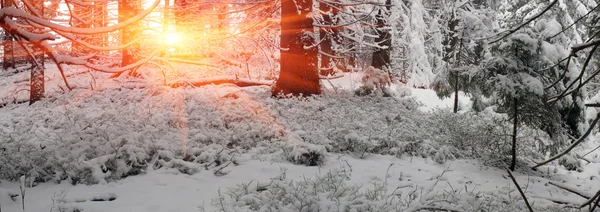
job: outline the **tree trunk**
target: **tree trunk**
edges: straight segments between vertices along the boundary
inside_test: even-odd
[[[320,90],[317,61],[318,48],[311,48],[305,49],[305,47],[312,46],[315,39],[311,36],[313,29],[312,19],[308,16],[312,10],[312,0],[283,0],[281,4],[281,37],[280,41],[281,45],[280,75],[272,92],[273,95],[278,95],[279,93],[297,95],[301,94],[305,96],[316,94],[320,94]]]
[[[36,50],[34,53],[35,55],[33,59],[32,58],[33,63],[31,71],[30,82],[30,96],[29,101],[30,105],[40,100],[44,97],[45,91],[44,63],[44,54],[42,50],[35,47],[32,49]]]
[[[123,22],[135,16],[139,11],[140,5],[138,0],[120,0],[118,6],[119,22]],[[139,58],[140,44],[134,44],[122,50],[122,67],[132,64],[138,61],[140,57]],[[125,44],[130,42],[134,40],[138,37],[139,33],[139,24],[135,24],[131,26],[124,28],[121,33],[122,39],[121,43]]]
[[[458,112],[459,95],[459,78],[458,73],[455,73],[454,80],[454,107],[453,112],[456,113]]]
[[[98,28],[107,26],[107,21],[108,13],[107,3],[105,2],[94,2],[93,13],[93,26],[91,27]],[[108,46],[108,33],[102,33],[104,34],[94,36],[94,44],[100,46]]]
[[[72,8],[73,14],[78,18],[72,18],[71,21],[74,27],[85,28],[91,28],[93,19],[93,10],[91,6],[87,6],[74,4],[73,9]],[[88,48],[83,45],[73,42],[71,49],[71,54],[75,56],[81,56],[89,54]],[[90,35],[84,35],[78,39],[89,43],[93,43]]]
[[[45,84],[44,61],[45,53],[43,48],[39,47],[34,44],[40,42],[40,40],[28,40],[28,43],[31,44],[33,52],[33,58],[31,58],[32,64],[30,80],[30,96],[29,101],[30,105],[42,99],[45,95]],[[43,18],[45,12],[44,10],[44,6],[42,1],[34,1],[33,8],[40,12]],[[39,29],[33,31],[36,33],[43,33]]]
[[[517,139],[518,119],[518,98],[514,96],[513,101],[513,115],[514,113],[513,122],[513,126],[512,145],[512,158],[510,168],[511,171],[514,171],[516,166],[517,154]]]
[[[12,36],[9,31],[4,30],[2,39],[3,45],[3,70],[6,70],[10,68],[15,68],[14,47],[14,42]],[[2,8],[4,8],[11,7],[13,4],[11,0],[2,0]]]
[[[334,7],[331,7],[330,3],[319,2],[319,10],[321,11],[323,19],[321,25],[327,26],[319,28],[319,33],[321,42],[320,45],[320,50],[322,51],[320,63],[320,75],[330,75],[334,74],[335,70],[334,68],[337,67],[336,58],[332,57],[336,54],[333,48],[333,42],[339,43],[339,32],[338,27],[334,26],[333,19],[336,15],[338,13],[338,9]]]
[[[371,66],[375,68],[383,70],[384,67],[388,68],[388,71],[390,71],[390,58],[391,40],[391,36],[388,29],[382,29],[386,27],[387,18],[387,14],[391,9],[391,0],[386,0],[386,10],[380,9],[377,16],[377,32],[379,36],[375,39],[375,43],[385,48],[379,48],[373,53]]]

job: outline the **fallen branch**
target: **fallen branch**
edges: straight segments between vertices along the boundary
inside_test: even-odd
[[[596,198],[596,199],[595,203],[589,211],[591,212],[595,211],[596,208],[600,202],[600,198]]]
[[[413,212],[420,211],[442,211],[457,212],[461,212],[458,210],[451,209],[447,208],[437,207],[421,206],[423,207],[417,207],[416,209],[412,210]]]
[[[507,168],[506,170],[513,183],[514,183],[523,199],[527,207],[530,212],[534,212],[530,204],[523,191],[520,187],[518,183],[512,174],[512,172]]]
[[[269,80],[256,80],[242,79],[238,79],[234,77],[210,77],[212,78],[207,78],[193,81],[189,81],[179,80],[173,83],[169,84],[170,87],[175,88],[189,85],[194,87],[198,87],[213,84],[217,85],[220,84],[233,84],[240,87],[255,86],[265,86],[263,85],[269,86],[273,84],[273,81]]]
[[[588,199],[592,197],[592,195],[586,192],[577,190],[577,189],[567,185],[559,183],[557,183],[550,181],[549,184],[554,186],[572,193],[582,197]]]
[[[547,197],[534,195],[529,197],[532,197],[530,198],[542,199],[550,201],[557,204],[566,205],[569,207],[573,208],[577,208],[579,206],[576,206],[581,204],[582,203],[570,202],[559,198],[551,197]]]
[[[580,206],[579,205],[579,209],[580,209],[591,204],[593,204],[591,203],[600,196],[600,189],[594,196],[588,199],[585,203]]]

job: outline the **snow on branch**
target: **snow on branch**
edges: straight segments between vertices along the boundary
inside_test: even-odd
[[[567,149],[545,161],[539,163],[532,167],[534,169],[541,166],[549,163],[565,155],[585,140],[591,133],[600,119],[600,113],[598,113],[596,117],[590,125],[587,131],[576,141],[571,144]]]
[[[502,40],[516,32],[533,21],[540,17],[552,8],[558,1],[559,0],[555,0],[549,4],[546,8],[536,15],[523,23],[513,28],[503,32],[498,35],[503,34],[505,34],[500,37],[490,42],[490,44],[492,44]]]
[[[191,86],[198,87],[213,84],[234,84],[241,87],[252,86],[269,86],[273,84],[273,80],[257,80],[243,79],[239,79],[235,77],[210,77],[202,79],[193,81],[179,80],[175,82],[170,84],[169,86],[175,88],[185,86]]]
[[[160,0],[156,0],[148,9],[143,11],[139,14],[121,23],[107,27],[89,28],[69,27],[57,24],[45,19],[36,16],[28,13],[13,6],[13,7],[4,8],[0,9],[0,17],[6,17],[6,16],[25,19],[37,24],[53,29],[55,31],[60,31],[68,33],[81,34],[86,35],[101,34],[116,31],[122,28],[126,27],[139,21],[144,18],[148,15],[158,6],[161,1]]]

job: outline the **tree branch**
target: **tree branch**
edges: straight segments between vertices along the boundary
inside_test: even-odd
[[[541,166],[549,163],[563,156],[568,153],[577,146],[585,140],[589,135],[596,125],[600,119],[600,113],[598,113],[596,117],[590,125],[590,126],[586,132],[579,139],[573,143],[566,149],[562,152],[558,154],[543,162],[539,163],[533,167],[532,168],[534,169]]]

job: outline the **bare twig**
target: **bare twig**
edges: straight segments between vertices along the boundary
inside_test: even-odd
[[[569,186],[558,183],[557,183],[550,181],[549,184],[554,186],[560,188],[577,195],[587,199],[591,198],[592,195],[586,193],[582,191],[578,191],[578,190]]]
[[[518,183],[512,174],[512,172],[507,168],[506,170],[513,183],[514,183],[523,199],[530,212],[534,212],[522,189],[520,187]]]

